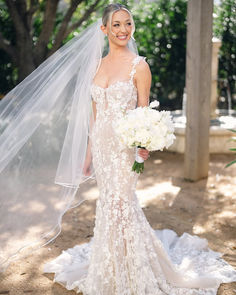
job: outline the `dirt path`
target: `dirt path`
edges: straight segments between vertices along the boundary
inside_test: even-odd
[[[149,222],[154,229],[170,228],[176,231],[179,235],[185,232],[198,235],[208,239],[210,247],[214,250],[224,253],[224,259],[236,267],[236,246],[235,242],[236,232],[236,165],[226,169],[224,167],[234,156],[218,155],[211,156],[209,178],[195,183],[186,182],[183,178],[183,156],[175,153],[157,153],[152,154],[151,158],[145,162],[145,171],[138,181],[137,193],[146,216]],[[93,234],[95,211],[95,201],[98,195],[97,187],[93,184],[88,188],[82,190],[84,194],[94,194],[94,200],[85,202],[77,208],[71,210],[64,216],[62,233],[55,241],[35,253],[24,260],[12,264],[4,274],[0,276],[0,294],[7,294],[14,295],[21,294],[69,295],[77,294],[73,291],[68,291],[58,284],[53,282],[53,275],[43,274],[42,270],[43,264],[60,254],[62,250],[84,242],[88,241]],[[236,294],[236,283],[221,285],[218,295],[231,295]]]

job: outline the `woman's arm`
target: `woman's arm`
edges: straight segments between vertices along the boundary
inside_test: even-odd
[[[136,84],[138,92],[138,102],[137,106],[148,106],[149,104],[149,97],[150,93],[151,83],[152,78],[150,68],[148,64],[145,60],[142,60],[136,67],[136,72],[134,77],[134,81]]]
[[[136,67],[136,73],[134,77],[138,92],[138,101],[137,106],[148,106],[149,104],[149,99],[151,83],[152,78],[150,68],[148,64],[145,60],[142,60]],[[145,161],[149,156],[149,151],[145,149],[138,149],[138,153]]]
[[[96,110],[96,103],[93,99],[92,102],[92,107],[93,115],[94,119],[93,117],[94,121],[95,123],[97,111]]]
[[[84,163],[83,172],[84,175],[89,176],[91,173],[90,168],[92,160],[91,144],[91,140],[90,137],[89,137],[85,161]],[[92,112],[93,120],[91,117],[90,124],[90,128],[92,128],[92,122],[95,122],[96,118],[96,104],[93,100],[92,102]]]

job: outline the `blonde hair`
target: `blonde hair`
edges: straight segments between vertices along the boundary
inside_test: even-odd
[[[132,29],[131,37],[133,38],[133,35],[135,30],[135,26],[133,18],[131,13],[126,6],[125,6],[121,4],[118,3],[114,4],[109,4],[104,10],[102,18],[102,22],[104,26],[108,26],[107,25],[109,21],[110,29],[111,31],[111,26],[112,16],[114,12],[121,10],[127,11],[130,16],[131,19]]]

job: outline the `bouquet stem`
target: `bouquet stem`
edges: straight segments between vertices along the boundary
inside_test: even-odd
[[[144,167],[144,159],[138,155],[138,148],[143,148],[139,146],[138,146],[136,150],[136,154],[135,161],[132,167],[132,171],[135,171],[137,173],[143,173]],[[145,149],[144,147],[143,149]]]

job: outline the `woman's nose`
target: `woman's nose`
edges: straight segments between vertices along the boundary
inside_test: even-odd
[[[122,32],[126,33],[127,31],[126,26],[125,25],[121,25],[120,28],[121,32]]]

